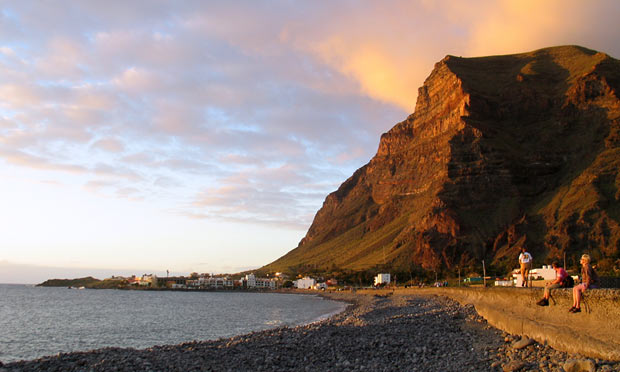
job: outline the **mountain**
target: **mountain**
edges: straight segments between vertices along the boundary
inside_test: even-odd
[[[603,269],[620,263],[620,62],[605,54],[577,46],[559,46],[521,54],[472,58],[449,56],[437,63],[419,91],[415,112],[382,135],[376,155],[327,197],[307,233],[296,248],[260,270],[289,272],[343,270],[364,270],[375,267],[406,268],[416,267],[427,270],[478,270],[482,260],[497,268],[506,269],[514,267],[520,246],[526,246],[538,264],[567,255],[572,265],[584,251],[590,253]]]

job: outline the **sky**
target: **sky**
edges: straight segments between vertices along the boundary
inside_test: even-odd
[[[298,246],[326,196],[375,155],[381,134],[414,112],[417,91],[438,61],[448,54],[467,57],[525,52],[556,45],[578,44],[620,58],[619,2],[614,0],[482,1],[225,1],[0,1],[0,283],[36,283],[49,278],[143,274],[231,273],[257,268],[276,259]]]

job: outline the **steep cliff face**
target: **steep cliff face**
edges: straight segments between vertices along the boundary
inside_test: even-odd
[[[376,156],[326,198],[306,236],[295,249],[264,269],[283,270],[305,265],[320,269],[341,268],[359,270],[382,264],[405,267],[413,263],[428,269],[462,267],[483,259],[500,264],[506,260],[513,261],[521,244],[529,248],[538,260],[588,251],[597,258],[614,262],[620,258],[620,82],[620,62],[606,55],[580,47],[567,46],[544,49],[524,54],[475,58],[460,58],[448,56],[438,63],[419,91],[415,112],[382,136]]]

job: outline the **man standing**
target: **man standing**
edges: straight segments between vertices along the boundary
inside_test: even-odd
[[[520,270],[522,278],[522,286],[527,288],[528,284],[529,272],[531,267],[532,261],[532,255],[527,252],[525,247],[521,247],[521,253],[519,256]]]

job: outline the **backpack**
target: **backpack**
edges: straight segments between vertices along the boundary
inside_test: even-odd
[[[569,275],[563,280],[562,285],[563,288],[572,288],[574,285],[574,279]]]

